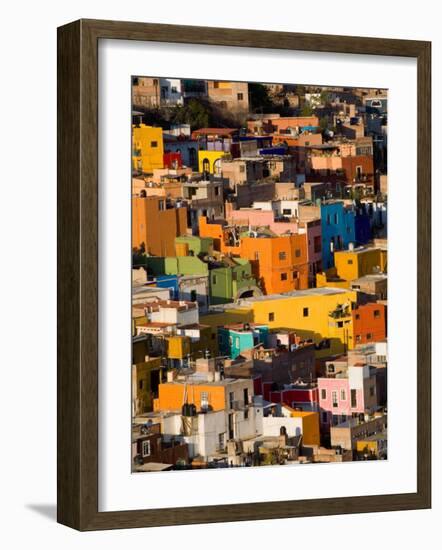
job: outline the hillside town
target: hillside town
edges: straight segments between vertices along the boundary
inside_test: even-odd
[[[342,462],[387,459],[387,91],[375,89],[153,78],[132,78],[132,468],[136,472]]]

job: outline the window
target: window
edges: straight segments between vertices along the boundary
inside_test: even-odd
[[[330,225],[330,215],[328,214],[327,213],[326,220],[327,225]]]
[[[299,272],[297,271],[293,271],[293,278],[294,280],[299,278]]]
[[[284,251],[280,252],[279,253],[279,260],[281,260],[281,261],[286,259],[286,252]]]
[[[373,337],[372,333],[367,333],[366,338],[368,339],[366,340],[371,340]]]
[[[343,328],[343,321],[338,321],[337,323],[337,327],[339,328]]]
[[[151,452],[151,444],[150,440],[144,440],[146,441],[142,441],[142,457],[145,457],[150,456]]]
[[[288,278],[287,273],[281,273],[281,276],[280,274],[281,281],[286,281]]]
[[[272,312],[271,311],[268,315],[268,318],[269,322],[273,322],[275,319],[275,314]]]
[[[237,97],[238,101],[242,101],[244,98],[243,93],[237,93]]]
[[[326,389],[321,389],[321,400],[326,400],[327,396],[327,394]]]
[[[290,216],[292,214],[292,210],[290,209],[283,209],[283,213],[282,211],[283,215],[285,215]]]
[[[350,258],[347,262],[348,265],[353,265],[353,260],[351,259]]]
[[[335,408],[339,407],[338,406],[338,402],[337,393],[336,391],[332,391],[332,406]]]
[[[200,398],[201,408],[203,409],[207,409],[209,404],[208,399],[208,392],[204,391],[202,392],[201,393]]]
[[[165,210],[165,201],[163,200],[159,200],[158,203],[158,209],[161,211]]]
[[[217,185],[214,189],[214,192],[215,196],[219,196],[219,188]]]
[[[214,81],[213,83],[213,87],[216,89],[220,88],[219,87],[219,83],[218,81]]]
[[[153,84],[154,86],[158,86],[158,79],[153,79]]]
[[[229,414],[228,417],[228,436],[230,440],[234,438],[234,429],[233,414]]]
[[[358,320],[360,319],[360,314],[355,314],[355,319]]]
[[[345,389],[341,389],[340,396],[341,401],[346,401],[346,393]]]
[[[338,223],[338,215],[336,212],[334,215],[334,224],[337,225]]]
[[[212,277],[212,283],[215,284],[217,283],[217,277],[218,276],[214,275]]]
[[[190,300],[193,302],[196,302],[197,300],[197,292],[194,288],[194,290],[191,290],[190,296]]]
[[[224,439],[225,433],[223,432],[218,434],[218,444],[219,450],[224,450]]]
[[[352,408],[356,408],[357,406],[357,396],[356,389],[351,389],[351,406]]]
[[[133,77],[133,85],[136,86],[139,84],[139,80],[138,77]]]
[[[314,239],[314,252],[316,253],[320,253],[322,250],[321,237],[319,236],[315,236]]]
[[[361,343],[361,335],[356,335],[356,343]]]
[[[158,147],[158,142],[156,141],[151,141],[150,146],[152,147],[150,148],[154,148]]]
[[[249,409],[247,408],[245,409],[244,410],[244,420],[248,420],[249,416]]]
[[[175,94],[179,92],[177,92],[177,87],[173,86],[171,88],[171,93]]]
[[[303,317],[308,317],[309,315],[309,309],[310,308],[306,307],[304,308],[303,309]]]
[[[374,318],[380,318],[380,310],[374,310]]]
[[[229,408],[232,409],[233,409],[234,401],[234,392],[229,392]]]
[[[295,257],[299,258],[301,255],[301,251],[300,249],[296,249],[295,252]]]
[[[343,414],[342,416],[341,414],[341,422],[346,422],[347,418],[347,415]]]
[[[244,388],[243,392],[244,404],[244,405],[248,405],[249,403],[249,397],[248,388]]]

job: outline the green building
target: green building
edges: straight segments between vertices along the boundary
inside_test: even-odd
[[[190,235],[183,235],[175,238],[175,245],[177,256],[181,256],[188,255],[183,253],[178,252],[183,251],[186,246],[190,254],[194,256],[205,255],[211,255],[213,252],[213,239],[210,237],[202,237]]]
[[[179,256],[175,257],[146,257],[146,269],[150,276],[173,275],[209,275],[209,299],[211,305],[228,303],[244,297],[258,296],[262,294],[253,276],[250,261],[239,258],[228,258],[215,262],[205,262],[196,256]]]
[[[209,275],[210,303],[214,305],[232,302],[240,298],[262,295],[253,276],[250,261],[239,258],[227,258],[217,264],[215,264],[211,267]]]

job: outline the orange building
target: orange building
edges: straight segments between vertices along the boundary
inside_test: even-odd
[[[353,340],[354,344],[364,344],[384,340],[387,336],[387,306],[382,303],[376,302],[358,306],[358,307],[352,311],[353,323]]]
[[[248,405],[253,395],[253,379],[224,379],[216,381],[211,381],[203,382],[199,380],[194,382],[189,379],[185,382],[174,380],[174,381],[163,383],[158,386],[158,398],[154,402],[154,410],[161,411],[168,411],[181,410],[184,403],[194,404],[198,411],[207,408],[214,411],[224,410],[228,411],[235,408],[239,404]]]
[[[146,252],[153,255],[162,256],[175,256],[175,237],[185,234],[187,229],[187,211],[186,207],[174,208],[166,208],[166,201],[164,197],[156,196],[141,196],[132,198],[132,248],[138,248],[143,245]]]
[[[252,265],[252,272],[265,294],[275,294],[308,288],[308,278],[309,268],[307,254],[307,234],[293,234],[288,236],[280,236],[259,238],[253,237],[243,237],[240,241],[240,258],[248,259]]]
[[[293,234],[281,236],[272,236],[268,235],[256,237],[252,236],[234,235],[234,229],[225,227],[219,223],[208,223],[207,218],[201,217],[199,221],[199,231],[200,237],[213,237],[213,249],[224,254],[229,254],[249,260],[252,266],[252,271],[262,290],[266,294],[274,294],[296,290],[306,289],[310,286],[308,282],[309,272],[307,234]]]

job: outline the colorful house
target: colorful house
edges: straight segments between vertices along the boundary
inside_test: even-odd
[[[260,344],[266,345],[268,330],[268,326],[264,325],[258,325],[246,323],[242,324],[230,325],[218,328],[218,346],[220,354],[228,356],[232,359],[236,359],[244,350],[248,350]]]
[[[148,174],[153,173],[154,169],[164,168],[164,161],[163,130],[159,127],[153,127],[142,124],[140,125],[133,125],[132,132],[132,161],[134,170]]]
[[[338,354],[354,347],[352,323],[352,303],[356,303],[356,292],[344,289],[326,288],[314,288],[283,294],[253,298],[242,301],[238,308],[252,311],[252,322],[266,324],[272,329],[277,329],[283,327],[295,330],[298,335],[306,339],[310,339],[315,343],[317,356],[321,357]]]
[[[369,365],[362,363],[357,363],[348,367],[347,374],[343,373],[338,374],[324,378],[318,378],[319,404],[321,416],[321,424],[323,428],[327,429],[331,426],[343,422],[354,415],[374,412],[377,407],[376,382],[376,376],[371,374]]]
[[[228,303],[237,299],[263,295],[261,291],[258,287],[256,280],[253,275],[251,263],[247,259],[239,258],[225,258],[223,261],[212,264],[209,275],[210,301],[212,305]]]
[[[360,344],[365,344],[378,341],[383,341],[387,336],[387,307],[384,303],[368,303],[364,305],[360,305],[352,311],[353,321],[353,336],[355,345]]]
[[[140,414],[153,410],[153,399],[158,396],[158,390],[159,384],[163,381],[164,371],[160,357],[153,357],[145,356],[144,360],[136,363],[132,365],[132,411],[134,416]]]
[[[213,255],[213,239],[210,237],[201,237],[190,235],[184,235],[175,238],[175,244],[176,256],[187,256],[191,255],[195,256],[204,255]]]
[[[228,254],[237,257],[248,259],[252,266],[253,274],[264,294],[274,294],[291,291],[295,289],[306,289],[309,285],[308,232],[283,235],[278,236],[271,231],[264,230],[240,232],[238,227],[226,226],[220,223],[208,223],[207,218],[203,217],[199,219],[200,236],[213,237],[214,249],[224,254]]]
[[[334,258],[335,266],[326,270],[327,271],[316,274],[316,282],[318,287],[328,286],[342,288],[351,288],[354,282],[362,277],[376,275],[386,272],[387,268],[387,250],[382,248],[364,247],[355,248],[350,244],[349,250],[342,250],[334,252]]]
[[[229,155],[223,151],[213,150],[198,150],[198,162],[199,172],[207,172],[211,174],[220,174],[220,169],[221,159]]]
[[[346,207],[342,201],[331,200],[321,203],[321,219],[322,241],[322,259],[323,269],[327,269],[334,266],[334,252],[348,248],[349,244],[355,241],[355,213],[353,207]]]
[[[173,255],[175,252],[175,237],[186,232],[187,224],[187,211],[186,207],[177,207],[167,208],[165,197],[155,196],[138,196],[132,198],[132,246],[135,248],[144,248],[145,253],[161,256]]]
[[[356,279],[369,274],[386,272],[387,268],[387,250],[382,248],[363,247],[351,248],[347,250],[336,251],[334,255],[334,261],[338,276],[342,279],[349,281]]]

